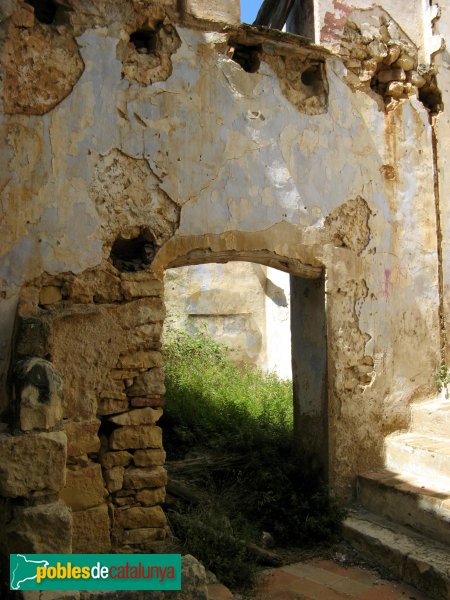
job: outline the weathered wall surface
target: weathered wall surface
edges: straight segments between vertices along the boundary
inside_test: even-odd
[[[255,365],[265,370],[274,371],[284,378],[291,378],[291,350],[289,308],[289,276],[285,273],[253,263],[231,262],[224,264],[207,264],[190,266],[167,270],[165,276],[165,300],[169,323],[193,333],[205,329],[209,335],[231,348],[231,356],[236,363]]]
[[[447,42],[447,49],[436,55],[435,61],[438,69],[438,82],[445,110],[436,117],[436,140],[437,164],[439,171],[439,201],[442,254],[442,282],[443,308],[446,332],[445,363],[450,364],[450,165],[448,153],[448,142],[450,134],[450,113],[448,109],[450,105],[450,57],[448,48],[450,36],[450,6],[444,2],[440,8],[441,16],[435,23],[435,29],[436,35],[441,35]]]
[[[58,492],[64,482],[35,481],[28,492],[44,505],[61,497],[73,508],[73,547],[94,552],[97,546],[143,548],[164,536],[164,516],[159,509],[165,481],[161,433],[157,425],[164,392],[159,340],[164,313],[162,279],[166,267],[227,260],[251,260],[305,277],[325,277],[328,367],[328,442],[330,483],[336,492],[348,498],[355,474],[383,463],[383,436],[408,424],[410,402],[433,392],[434,371],[439,362],[439,288],[431,127],[426,110],[411,85],[386,110],[382,97],[370,90],[370,78],[352,86],[348,62],[283,34],[260,34],[244,29],[182,25],[171,3],[108,2],[92,11],[87,0],[61,15],[64,25],[46,25],[22,18],[23,4],[18,1],[1,6],[2,61],[19,61],[1,84],[1,223],[1,338],[2,372],[5,382],[16,312],[15,359],[30,355],[50,360],[64,382],[65,390],[58,457],[68,455],[66,491]],[[54,60],[59,62],[60,35],[71,39],[67,46],[73,65],[67,80],[29,100],[30,88],[11,84],[27,64],[34,65],[40,44],[54,43]],[[11,416],[26,398],[3,387],[2,405],[13,428],[1,439],[6,455],[11,443],[24,444],[25,429]],[[33,41],[16,54],[4,54],[22,27]],[[89,523],[99,523],[103,532],[84,547],[81,533]],[[38,421],[36,436],[48,436],[49,423]],[[4,490],[10,504],[24,491]],[[373,70],[389,70],[381,54]],[[132,38],[142,27],[149,35]],[[253,45],[249,56],[241,44]]]

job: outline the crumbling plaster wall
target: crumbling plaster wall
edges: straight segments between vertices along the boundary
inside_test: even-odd
[[[97,4],[93,14],[87,0],[69,18],[84,68],[70,93],[45,114],[4,113],[1,118],[2,196],[1,334],[2,374],[6,373],[17,304],[20,296],[18,325],[29,325],[21,352],[49,358],[66,381],[64,425],[70,443],[83,431],[87,435],[70,450],[65,499],[84,498],[86,481],[90,482],[89,504],[72,505],[79,533],[72,546],[80,549],[81,531],[101,518],[104,525],[103,550],[113,543],[141,548],[163,536],[165,518],[156,508],[163,496],[165,478],[158,421],[163,391],[160,351],[162,280],[165,267],[238,259],[259,262],[307,277],[319,277],[325,270],[328,337],[329,465],[332,488],[343,497],[350,497],[355,474],[383,463],[383,436],[408,424],[410,402],[433,392],[433,372],[439,361],[438,280],[431,130],[426,109],[414,95],[386,114],[371,95],[346,85],[346,68],[340,58],[289,37],[227,30],[182,25],[167,2],[165,27],[180,39],[165,80],[146,85],[123,77],[124,45],[133,29],[154,20],[154,10],[144,2],[120,3]],[[148,273],[119,273],[108,259],[115,238],[132,237],[144,232],[159,249]],[[262,44],[262,63],[257,73],[248,73],[226,55],[229,36]],[[320,100],[304,102],[306,91],[298,82],[299,73],[286,70],[288,63],[299,69],[325,63],[326,82],[317,87]],[[1,26],[4,35],[14,24],[7,18]],[[278,76],[272,69],[285,64]]]
[[[435,117],[437,164],[439,172],[439,205],[442,252],[442,286],[444,323],[446,331],[445,358],[446,363],[450,364],[450,165],[448,153],[448,142],[450,134],[450,114],[448,110],[450,106],[450,56],[448,47],[450,38],[450,6],[446,3],[441,3],[440,9],[441,15],[435,24],[436,35],[440,35],[447,40],[447,48],[442,52],[436,55],[435,61],[438,68],[438,83],[442,94],[445,110]]]

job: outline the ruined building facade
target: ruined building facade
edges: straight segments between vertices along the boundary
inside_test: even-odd
[[[450,60],[443,41],[450,28],[450,7],[422,1],[385,0],[382,7],[365,0],[316,0],[306,16],[292,17],[290,28],[309,37],[239,25],[239,3],[204,0],[69,0],[65,2],[5,0],[0,5],[1,200],[0,327],[1,398],[0,487],[3,544],[12,552],[104,552],[121,549],[144,550],[165,537],[163,433],[157,424],[165,403],[161,334],[164,317],[163,272],[173,267],[213,262],[248,261],[279,269],[293,275],[293,327],[299,349],[294,373],[296,444],[320,463],[334,493],[344,500],[352,499],[357,475],[390,463],[390,449],[411,426],[411,406],[436,396],[435,369],[448,359],[447,319],[449,310],[450,172],[448,165]]]

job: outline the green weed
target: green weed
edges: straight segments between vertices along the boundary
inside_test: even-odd
[[[232,360],[232,351],[210,339],[205,333],[193,336],[183,331],[169,329],[165,337],[164,346],[167,401],[162,423],[165,437],[165,446],[171,459],[181,458],[191,449],[223,454],[238,454],[241,458],[234,466],[207,474],[200,483],[202,491],[208,490],[208,499],[200,506],[178,505],[178,511],[172,514],[171,522],[177,535],[196,556],[226,584],[231,586],[242,585],[252,579],[256,563],[247,550],[247,542],[259,543],[262,530],[273,534],[278,544],[304,545],[329,540],[335,535],[345,514],[329,494],[307,457],[299,457],[293,450],[293,429],[292,384],[272,374],[266,374],[252,367],[237,367]]]

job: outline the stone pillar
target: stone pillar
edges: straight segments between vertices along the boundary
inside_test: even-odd
[[[35,357],[17,362],[13,375],[14,392],[12,402],[12,422],[10,428],[4,427],[0,437],[0,495],[2,499],[2,513],[4,521],[1,525],[1,545],[6,553],[61,553],[72,552],[72,521],[70,511],[59,499],[59,494],[65,483],[67,440],[62,423],[62,379],[48,360]]]
[[[307,279],[291,276],[291,312],[292,358],[294,408],[294,443],[297,450],[308,462],[310,466],[322,476],[324,480],[328,481],[328,423],[327,378],[326,325],[324,279]]]

